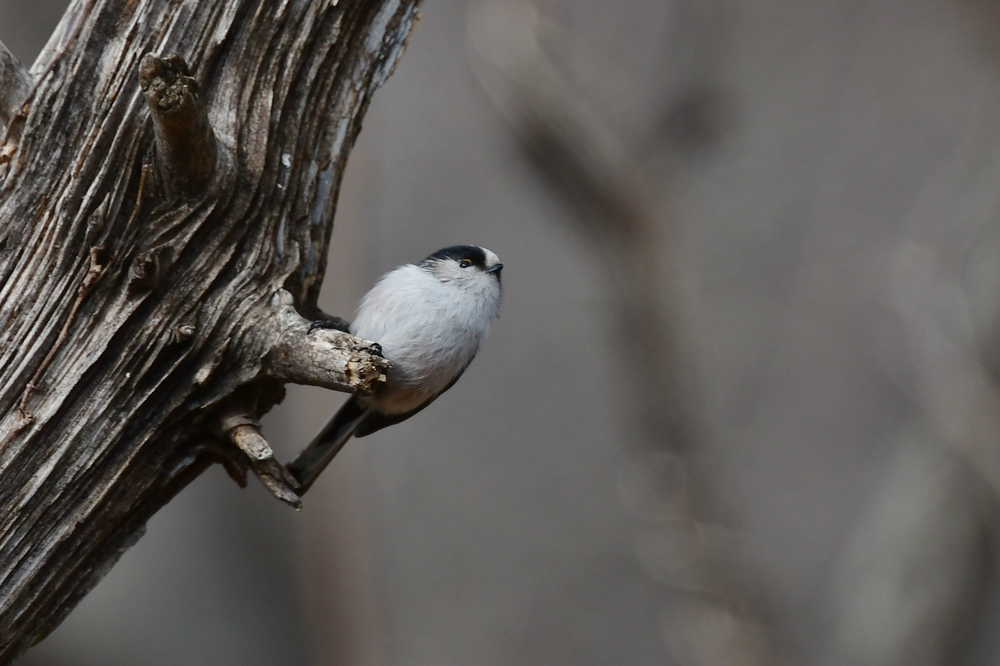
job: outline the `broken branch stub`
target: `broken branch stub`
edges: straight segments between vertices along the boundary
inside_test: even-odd
[[[296,481],[276,459],[269,444],[260,431],[260,426],[253,418],[237,415],[224,418],[220,424],[224,436],[244,454],[249,461],[249,466],[267,490],[278,499],[299,511],[302,507],[302,502],[295,489]]]
[[[390,364],[381,356],[378,345],[338,330],[319,329],[297,312],[292,295],[284,290],[277,290],[267,306],[270,310],[252,329],[246,344],[267,350],[262,357],[255,380],[262,387],[288,382],[318,386],[334,390],[369,395],[379,383],[385,381],[385,372]],[[276,460],[272,449],[260,431],[259,416],[267,410],[261,406],[272,399],[261,399],[270,392],[264,387],[263,392],[243,391],[227,399],[215,418],[215,434],[239,450],[232,452],[247,464],[268,491],[278,499],[298,509],[302,506],[298,484],[290,473]]]
[[[163,58],[150,53],[144,56],[139,66],[139,81],[151,113],[156,141],[157,170],[167,194],[190,195],[204,189],[211,180],[216,167],[218,147],[197,82],[193,77],[183,57],[176,53]]]
[[[276,297],[276,311],[274,319],[278,334],[264,365],[265,374],[279,381],[315,386],[362,395],[370,395],[374,387],[385,380],[385,372],[391,364],[382,357],[376,344],[341,331],[328,329],[313,329],[312,322],[300,316],[291,304],[291,295],[282,290]]]

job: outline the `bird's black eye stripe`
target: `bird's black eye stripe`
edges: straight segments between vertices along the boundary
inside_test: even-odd
[[[484,250],[476,246],[465,245],[463,246],[451,246],[438,251],[426,258],[422,263],[426,265],[435,261],[448,260],[455,260],[463,269],[474,265],[485,271],[485,263],[486,259]]]

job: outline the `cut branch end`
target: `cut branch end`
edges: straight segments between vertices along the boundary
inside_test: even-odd
[[[260,432],[259,425],[248,418],[246,421],[229,427],[224,422],[223,427],[226,437],[242,451],[249,460],[249,465],[260,481],[276,498],[298,510],[302,509],[302,502],[295,489],[297,485],[296,481],[276,459],[270,445]]]
[[[168,194],[191,195],[203,190],[211,180],[216,168],[218,148],[215,136],[208,118],[207,109],[200,95],[200,88],[180,54],[172,54],[164,58],[151,54],[146,54],[139,65],[139,80],[150,110],[154,125],[157,155],[157,168]]]
[[[312,322],[300,316],[291,304],[290,294],[281,290],[275,300],[277,315],[273,320],[280,329],[277,339],[265,360],[264,370],[270,377],[279,381],[318,386],[334,390],[369,396],[376,386],[385,381],[385,373],[391,364],[382,357],[377,344],[338,330],[312,327]]]

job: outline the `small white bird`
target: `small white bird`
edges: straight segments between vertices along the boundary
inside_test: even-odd
[[[300,494],[305,492],[351,436],[362,437],[406,419],[420,411],[453,385],[472,361],[499,312],[501,297],[501,271],[503,266],[496,254],[482,247],[463,245],[441,249],[417,264],[403,265],[384,275],[363,298],[349,332],[379,344],[383,356],[393,364],[384,382],[372,396],[350,398],[310,443],[287,468],[299,485]],[[313,327],[345,329],[345,321],[316,322]]]

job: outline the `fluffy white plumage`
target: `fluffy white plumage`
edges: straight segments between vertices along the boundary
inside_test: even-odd
[[[289,467],[304,492],[352,435],[360,437],[406,419],[422,409],[454,384],[474,358],[499,312],[501,297],[500,271],[503,266],[494,252],[474,246],[455,246],[436,252],[420,263],[404,265],[384,275],[363,298],[350,331],[381,346],[383,356],[392,363],[385,384],[372,396],[351,398]]]
[[[404,265],[383,276],[363,299],[350,331],[365,339],[379,342],[385,357],[394,364],[386,385],[378,395],[361,400],[385,414],[396,414],[410,411],[423,403],[429,395],[438,395],[471,363],[499,312],[501,291],[499,278],[473,266],[463,270],[455,259],[429,260],[426,265]],[[500,264],[496,255],[486,249],[486,267]]]

